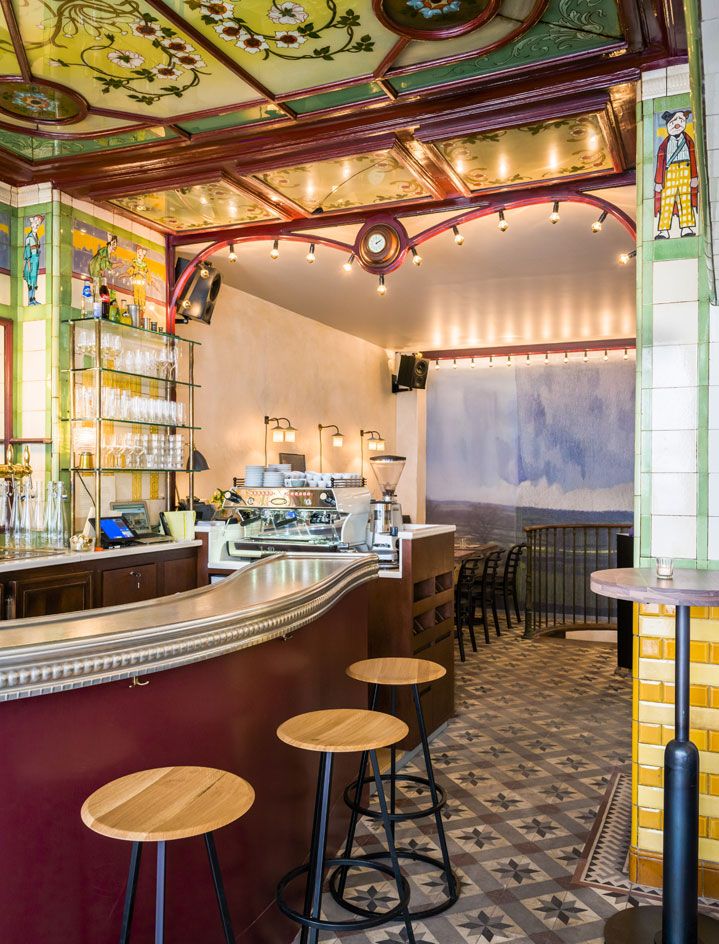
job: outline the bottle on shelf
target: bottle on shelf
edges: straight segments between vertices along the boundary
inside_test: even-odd
[[[109,319],[110,311],[110,292],[108,288],[104,283],[99,288],[99,296],[101,304],[101,316],[105,319]]]

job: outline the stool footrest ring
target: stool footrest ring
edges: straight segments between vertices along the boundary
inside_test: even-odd
[[[396,918],[402,921],[402,913],[409,901],[410,891],[406,878],[401,876],[402,897],[391,909],[378,913],[349,908],[344,902],[339,902],[342,906],[363,918],[365,920],[331,921],[323,919],[313,919],[301,913],[287,904],[284,894],[288,885],[302,875],[308,875],[310,867],[308,863],[295,868],[286,874],[278,883],[276,897],[278,907],[290,919],[307,928],[336,932],[369,930],[385,924]],[[389,857],[389,853],[379,853],[376,858],[372,856],[326,859],[325,866],[336,869],[361,868],[379,872],[395,881],[395,875],[392,868],[376,861],[377,858]]]
[[[412,811],[389,813],[388,815],[390,822],[403,822],[423,818],[437,813],[444,807],[446,800],[444,789],[440,785],[435,785],[437,796],[437,803],[427,807],[421,807]],[[347,786],[344,792],[344,801],[349,808],[361,815],[376,819],[381,819],[382,815],[380,811],[355,803],[354,798],[357,788],[357,779]],[[427,778],[408,774],[395,774],[395,784],[409,783],[424,786],[429,790],[431,785]],[[392,778],[390,773],[381,774],[382,783],[391,784]],[[374,785],[374,778],[368,777],[362,781],[364,786]]]
[[[445,911],[457,902],[459,898],[459,884],[456,876],[452,868],[446,869],[444,863],[439,859],[416,852],[398,847],[396,851],[399,860],[408,860],[428,864],[438,869],[441,873],[446,875],[449,892],[446,898],[437,904],[414,910],[410,908],[409,913],[412,919],[425,919],[439,914]],[[337,887],[340,875],[352,867],[340,864],[330,876],[329,883],[329,891],[335,902],[347,910],[359,916],[366,916],[373,913],[347,900],[339,892]],[[376,859],[389,858],[389,852],[384,849],[355,858],[362,860],[370,860],[376,863]]]

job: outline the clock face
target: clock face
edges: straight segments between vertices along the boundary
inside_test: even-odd
[[[392,226],[383,222],[368,226],[360,238],[359,253],[361,259],[364,264],[375,267],[389,265],[396,259],[401,249],[401,241],[398,231]]]
[[[375,254],[381,254],[387,245],[387,240],[384,234],[380,232],[374,232],[369,235],[367,242],[367,245],[370,251]]]

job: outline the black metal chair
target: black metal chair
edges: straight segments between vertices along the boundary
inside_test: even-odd
[[[489,644],[490,640],[488,620],[488,609],[491,608],[497,637],[501,635],[496,605],[496,588],[499,569],[505,550],[499,550],[489,553],[484,559],[480,580],[475,583],[470,594],[468,625],[470,638],[474,651],[477,651],[474,624],[479,607],[481,611],[481,617],[486,643]]]
[[[507,626],[512,628],[512,622],[510,614],[510,598],[513,604],[517,622],[521,623],[517,583],[518,570],[523,552],[526,548],[525,542],[511,546],[508,550],[502,575],[496,582],[495,587],[496,595],[501,596],[503,600]]]
[[[466,661],[463,632],[465,627],[470,625],[470,611],[473,588],[480,582],[485,560],[484,555],[467,556],[461,563],[455,589],[455,616],[456,634],[461,662]],[[476,642],[474,638],[472,628],[470,637],[474,651],[477,651]]]

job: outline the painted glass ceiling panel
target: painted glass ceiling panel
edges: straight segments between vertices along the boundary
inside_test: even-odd
[[[308,165],[299,165],[271,171],[257,175],[257,179],[311,212],[318,210],[328,211],[402,201],[430,196],[430,192],[414,176],[390,151],[384,150],[368,154],[319,162]]]
[[[227,181],[218,181],[193,186],[118,198],[112,201],[117,206],[174,232],[271,220],[278,218],[265,207]]]
[[[32,72],[36,79],[54,82],[78,93],[92,105],[164,119],[185,113],[207,109],[209,103],[216,107],[256,100],[257,94],[210,54],[192,44],[165,18],[155,13],[150,4],[137,0],[85,0],[81,3],[68,3],[64,0],[14,0],[18,22]]]
[[[230,56],[244,70],[274,94],[282,95],[371,75],[398,40],[397,36],[380,24],[373,14],[371,0],[236,0],[169,0],[170,5],[215,46]]]
[[[32,137],[26,134],[0,129],[0,147],[27,159],[36,161],[75,156],[105,150],[152,144],[165,140],[172,140],[178,136],[169,129],[146,129],[82,140],[69,140]]]
[[[0,75],[16,75],[20,73],[20,67],[15,53],[4,13],[0,9]]]
[[[598,114],[594,114],[490,132],[473,134],[434,143],[438,150],[446,158],[468,187],[474,191],[507,187],[532,182],[610,171],[615,168]]]

